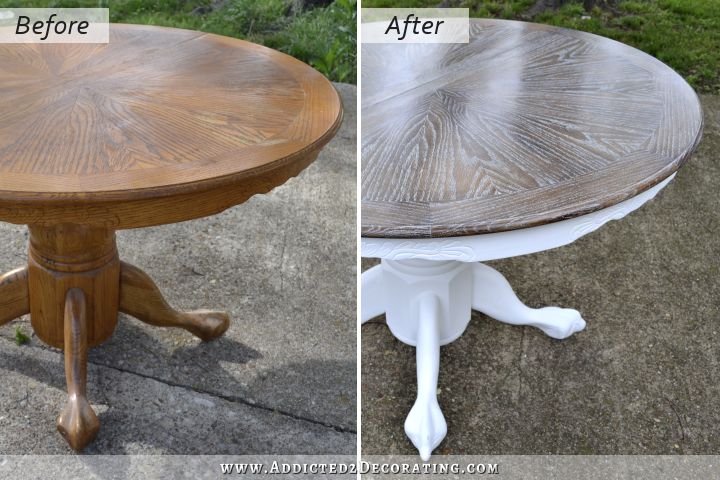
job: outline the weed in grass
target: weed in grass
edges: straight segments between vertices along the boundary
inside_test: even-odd
[[[324,8],[314,8],[295,14],[289,9],[291,0],[228,0],[221,2],[210,0],[28,0],[21,2],[10,0],[0,0],[0,7],[17,7],[19,2],[24,7],[109,7],[111,22],[147,24],[189,29],[235,37],[262,44],[289,54],[313,66],[333,81],[356,83],[356,0],[338,0]]]
[[[268,36],[264,41],[269,46],[275,48],[298,58],[308,59],[309,63],[326,76],[339,82],[356,83],[356,0],[337,0],[324,10],[316,9],[295,17],[290,25],[275,34]]]
[[[558,8],[547,8],[541,11],[534,11],[535,0],[463,0],[458,6],[469,8],[472,17],[490,17],[531,21],[586,31],[608,37],[633,46],[656,57],[677,71],[699,92],[720,94],[720,5],[718,0],[619,0],[613,10],[594,8],[589,12],[585,11],[583,0],[567,0]],[[436,0],[363,0],[363,7],[397,6],[420,7],[435,7],[442,2]]]

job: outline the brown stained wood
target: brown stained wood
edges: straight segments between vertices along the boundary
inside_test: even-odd
[[[470,44],[365,44],[362,48],[362,121],[361,232],[366,237],[413,238],[455,236],[497,232],[535,226],[585,214],[619,203],[659,183],[680,168],[699,144],[702,131],[702,112],[696,94],[679,75],[657,60],[633,48],[605,38],[581,32],[522,22],[472,19]]]
[[[191,312],[180,312],[172,308],[165,300],[159,289],[148,275],[138,268],[121,261],[120,311],[151,325],[162,327],[179,327],[188,331],[205,341],[209,341],[222,335],[227,329],[229,325],[229,316],[222,312],[203,310]]]
[[[29,306],[28,283],[28,271],[27,267],[21,267],[6,273],[0,277],[0,326],[30,312]]]
[[[67,291],[74,288],[82,290],[85,295],[85,307],[89,313],[87,324],[87,344],[94,347],[110,337],[116,326],[119,302],[120,265],[114,231],[105,229],[69,224],[61,224],[50,228],[30,226],[29,267],[29,290],[31,321],[34,331],[46,344],[63,349],[65,338],[65,306]]]
[[[283,183],[309,165],[341,125],[342,107],[334,86],[315,70],[287,55],[244,41],[195,31],[149,26],[111,24],[109,44],[0,44],[0,195],[0,221],[50,226],[61,223],[80,223],[115,229],[139,227],[181,221],[213,214]]]
[[[30,311],[32,326],[39,338],[53,347],[64,348],[69,400],[58,420],[58,429],[74,449],[80,451],[95,435],[100,425],[85,396],[87,349],[106,340],[114,330],[120,309],[152,325],[183,328],[207,341],[225,333],[230,322],[226,313],[206,311],[182,313],[171,308],[150,278],[138,268],[119,262],[115,230],[178,222],[214,214],[284,183],[307,167],[340,127],[343,106],[332,84],[310,67],[284,54],[243,41],[199,32],[150,26],[112,24],[108,45],[68,44],[0,44],[0,220],[30,226],[29,265],[0,277],[0,325]]]
[[[51,227],[59,223],[90,224],[101,228],[120,229],[143,227],[150,223],[154,225],[174,223],[215,214],[235,205],[239,204],[256,194],[266,193],[298,174],[315,160],[317,153],[310,156],[305,155],[292,157],[284,167],[263,172],[255,172],[251,182],[219,184],[207,190],[201,190],[165,197],[142,198],[131,200],[93,202],[89,204],[70,202],[53,204],[51,209],[37,202],[19,200],[5,205],[0,199],[0,219],[13,218],[12,222]]]
[[[57,419],[57,427],[59,431],[74,450],[80,451],[95,438],[100,426],[99,421],[88,401],[86,395],[87,367],[87,354],[88,346],[87,339],[88,313],[86,296],[80,288],[73,288],[67,291],[64,312],[64,337],[65,349],[64,354],[68,399],[64,409]]]

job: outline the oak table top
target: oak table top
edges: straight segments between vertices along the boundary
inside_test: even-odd
[[[143,270],[119,260],[115,230],[176,222],[214,214],[285,182],[309,165],[340,126],[343,108],[332,84],[312,68],[284,54],[240,40],[185,30],[148,26],[112,24],[109,44],[1,44],[0,54],[0,221],[29,225],[28,264],[0,276],[0,326],[29,312],[34,333],[45,343],[64,350],[68,400],[57,421],[57,428],[74,450],[82,450],[95,436],[101,426],[87,396],[87,350],[111,337],[121,311],[153,326],[183,328],[206,342],[221,336],[229,326],[228,314],[207,310],[181,312],[172,308],[149,276]]]
[[[340,99],[331,83],[316,71],[288,55],[241,40],[194,31],[150,26],[111,24],[109,44],[0,44],[0,197],[0,220],[18,223],[55,223],[61,221],[78,221],[123,228],[167,223],[211,214],[238,203],[256,193],[264,193],[308,165],[339,128],[342,115]]]
[[[362,127],[361,228],[363,237],[422,238],[475,235],[532,227],[583,215],[617,204],[653,187],[677,171],[696,148],[702,133],[702,111],[695,92],[678,74],[656,59],[627,45],[588,33],[523,22],[471,19],[469,44],[367,44],[362,47]]]

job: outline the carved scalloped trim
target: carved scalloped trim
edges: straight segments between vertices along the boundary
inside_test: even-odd
[[[534,253],[570,244],[579,238],[596,230],[610,221],[621,219],[655,197],[660,190],[673,180],[675,173],[662,182],[632,198],[607,208],[582,216],[545,225],[524,229],[480,235],[458,237],[415,239],[361,238],[361,256],[394,260],[418,259],[435,260],[451,260],[467,262],[485,261]]]

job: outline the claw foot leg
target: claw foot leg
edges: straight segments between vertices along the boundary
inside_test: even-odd
[[[138,268],[121,261],[120,311],[151,325],[162,327],[178,327],[186,330],[205,341],[212,340],[222,335],[227,329],[229,325],[229,317],[223,312],[204,310],[199,310],[191,312],[180,312],[174,309],[166,302],[159,289],[148,275]]]
[[[473,266],[473,309],[480,311],[493,318],[504,323],[515,325],[528,325],[538,328],[551,338],[563,339],[584,329],[586,325],[579,312],[575,310],[556,307],[547,307],[536,309],[529,308],[520,301],[505,278],[499,272],[484,264],[478,263]]]
[[[22,267],[6,273],[0,276],[0,326],[30,312],[28,289],[28,272],[27,267]]]
[[[416,361],[418,389],[417,398],[405,422],[405,432],[417,449],[423,461],[429,460],[433,450],[440,444],[447,432],[447,425],[437,400],[437,388],[440,358],[440,304],[437,295],[428,293],[418,298],[418,326],[416,352]]]
[[[385,290],[385,286],[383,282],[382,265],[377,265],[362,273],[361,278],[361,325],[375,317],[385,313],[384,294]]]
[[[98,432],[100,424],[86,397],[87,363],[87,324],[86,299],[83,291],[77,288],[72,288],[67,292],[65,305],[64,328],[64,352],[68,399],[64,409],[57,419],[57,429],[75,451],[80,451],[91,442]]]

